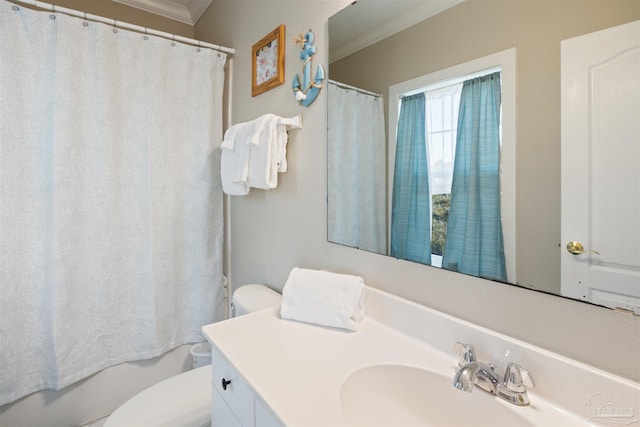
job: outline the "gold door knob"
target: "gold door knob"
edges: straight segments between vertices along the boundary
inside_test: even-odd
[[[574,255],[579,255],[581,254],[590,252],[595,254],[600,255],[600,253],[594,250],[588,249],[590,250],[585,250],[584,246],[579,242],[575,241],[570,241],[572,242],[567,243],[566,248],[568,252]]]

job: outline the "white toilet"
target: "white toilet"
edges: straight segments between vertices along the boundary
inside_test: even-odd
[[[150,387],[136,395],[121,406],[108,418],[104,426],[109,427],[153,426],[190,427],[211,426],[211,402],[212,398],[211,365],[207,365],[183,373],[167,379]],[[252,284],[240,287],[233,293],[232,304],[232,314],[234,317],[281,305],[281,295],[264,285]]]

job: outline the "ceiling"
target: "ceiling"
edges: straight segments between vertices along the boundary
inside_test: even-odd
[[[329,63],[333,62],[419,22],[445,10],[463,1],[457,0],[357,0],[329,19]]]
[[[348,34],[332,31],[330,20],[331,43],[330,52],[336,56],[332,60],[338,59],[394,33],[442,11],[464,0],[397,0],[391,1],[369,0],[359,0],[353,2],[352,6],[346,8],[339,15],[333,17],[338,26],[351,29]],[[114,1],[190,25],[194,25],[214,0],[112,0]],[[346,20],[350,25],[339,25]]]
[[[191,25],[194,25],[211,3],[214,0],[113,0],[113,1],[150,12],[164,17]]]

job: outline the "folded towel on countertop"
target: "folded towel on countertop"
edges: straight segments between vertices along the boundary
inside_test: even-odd
[[[364,307],[365,287],[364,280],[358,276],[295,267],[291,271],[283,289],[281,309],[282,318],[355,331],[364,316]]]

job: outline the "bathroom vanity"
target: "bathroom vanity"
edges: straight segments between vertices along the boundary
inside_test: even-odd
[[[257,396],[247,381],[219,350],[214,349],[212,353],[212,366],[216,366],[215,372],[212,370],[213,391],[212,398],[212,426],[223,426],[227,427],[238,426],[282,426],[282,422],[272,413],[259,396]]]
[[[202,330],[213,346],[212,371],[212,425],[266,426],[433,425],[483,425],[582,426],[589,423],[623,422],[627,425],[640,425],[640,384],[605,372],[372,288],[367,288],[365,317],[356,332],[352,332],[281,319],[277,307],[206,326]],[[525,406],[517,406],[475,387],[471,394],[458,390],[452,384],[460,360],[452,349],[457,342],[473,344],[478,359],[495,365],[496,372],[503,372],[508,362],[515,362],[527,370],[535,381],[535,388],[526,389],[531,403]]]

